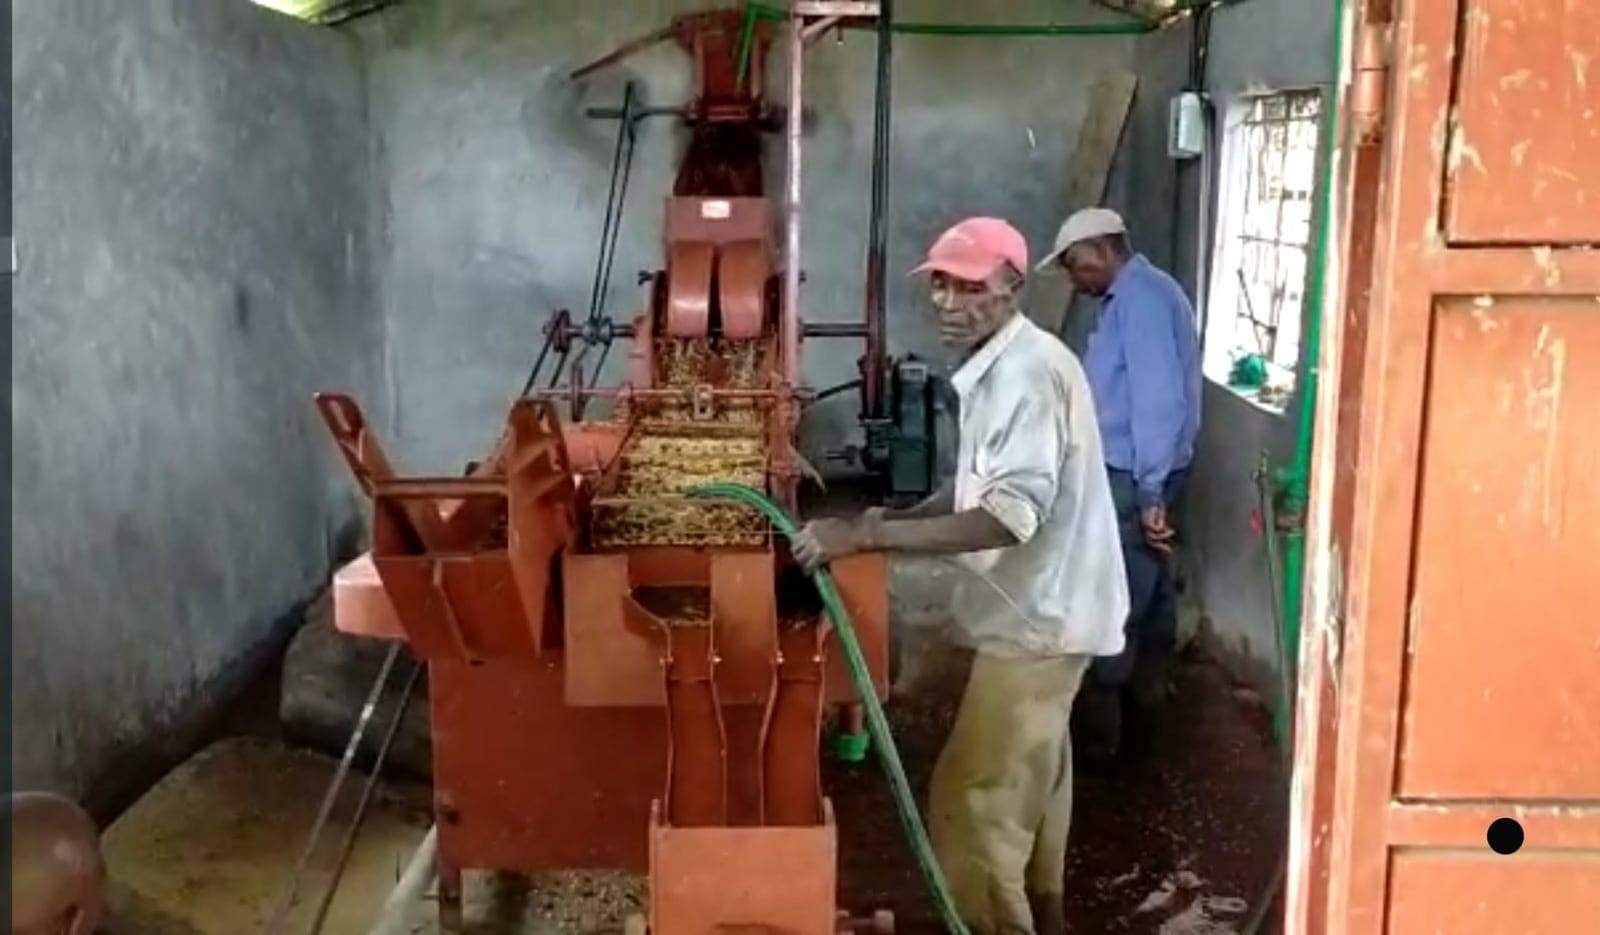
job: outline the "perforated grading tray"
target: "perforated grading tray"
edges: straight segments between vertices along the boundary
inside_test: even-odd
[[[692,499],[681,495],[646,498],[614,497],[597,498],[591,502],[591,540],[595,549],[645,545],[716,546],[761,547],[770,539],[770,526],[758,512],[744,504],[732,501]]]

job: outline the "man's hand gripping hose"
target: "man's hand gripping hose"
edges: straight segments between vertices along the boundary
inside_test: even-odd
[[[954,935],[968,935],[968,929],[961,920],[916,805],[914,795],[895,746],[888,721],[876,694],[868,665],[840,595],[827,567],[818,568],[811,576],[843,649],[854,688],[865,710],[867,726],[880,762],[889,783],[903,831],[920,868],[930,895],[948,931]],[[691,496],[739,501],[757,509],[786,537],[792,538],[799,530],[794,521],[781,507],[753,488],[737,484],[712,484],[692,490]]]

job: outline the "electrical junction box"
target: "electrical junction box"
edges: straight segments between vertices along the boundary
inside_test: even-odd
[[[1169,157],[1176,159],[1190,159],[1199,157],[1204,153],[1206,142],[1206,103],[1199,92],[1187,91],[1172,98],[1169,105],[1169,126],[1168,149]]]

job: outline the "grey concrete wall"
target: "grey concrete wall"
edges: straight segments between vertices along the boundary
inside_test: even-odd
[[[540,327],[553,307],[587,308],[616,125],[583,119],[583,107],[619,102],[625,80],[638,81],[650,103],[680,104],[689,92],[690,60],[675,45],[663,43],[577,85],[566,81],[567,70],[702,4],[691,2],[608,4],[511,0],[409,0],[355,25],[370,62],[376,164],[380,166],[386,227],[378,262],[396,386],[397,451],[408,469],[454,469],[490,444],[537,348]],[[1009,217],[1041,249],[1059,224],[1066,163],[1085,111],[1084,87],[1109,70],[1130,67],[1135,37],[960,39],[903,35],[897,39],[889,265],[891,348],[938,355],[922,291],[901,275],[943,227],[967,214],[990,213]],[[807,58],[807,101],[814,115],[806,141],[805,310],[815,320],[846,320],[860,316],[868,209],[874,52],[872,37],[855,33],[841,46],[825,41]],[[661,208],[686,135],[680,127],[656,120],[641,132],[608,309],[621,316],[637,306],[634,272],[661,266]],[[962,4],[901,0],[896,16],[920,21],[1087,22],[1115,16],[1086,2],[1015,0]],[[852,378],[860,344],[817,341],[808,347],[807,376],[820,387]],[[853,422],[853,401],[846,395],[821,406],[807,425],[806,446],[813,456],[844,441]],[[768,160],[771,193],[780,192],[781,140],[773,138]],[[1060,283],[1041,282],[1032,301],[1060,302]],[[775,55],[767,87],[781,101],[783,65]]]
[[[1179,237],[1182,228],[1174,223],[1174,212],[1182,207],[1181,177],[1194,171],[1190,164],[1177,162],[1167,156],[1169,102],[1188,82],[1190,27],[1187,19],[1135,39],[1134,58],[1138,83],[1107,189],[1105,204],[1123,215],[1133,247],[1163,269],[1176,271],[1192,265],[1192,257],[1182,252]],[[1069,345],[1081,354],[1098,312],[1099,302],[1079,296],[1062,331]],[[1193,297],[1193,284],[1179,276],[1189,290]]]
[[[1252,522],[1260,499],[1254,476],[1264,452],[1272,468],[1288,465],[1294,449],[1294,418],[1264,411],[1228,388],[1207,380],[1204,385],[1203,430],[1186,497],[1184,528],[1193,551],[1190,559],[1201,605],[1215,635],[1242,660],[1250,661],[1252,673],[1277,663],[1274,601],[1281,593],[1281,585],[1268,571],[1266,543]]]
[[[1216,634],[1243,659],[1261,666],[1276,664],[1273,601],[1277,584],[1267,572],[1264,542],[1251,525],[1259,498],[1253,475],[1264,451],[1275,468],[1290,463],[1299,398],[1292,400],[1286,415],[1265,411],[1208,379],[1205,388],[1202,432],[1187,494],[1185,530],[1192,549],[1190,562],[1202,605]],[[1219,112],[1240,95],[1264,91],[1329,85],[1332,78],[1332,10],[1327,4],[1298,0],[1251,0],[1217,9],[1212,20],[1204,87]],[[1172,188],[1140,188],[1128,210],[1152,229],[1165,217],[1171,226],[1166,238],[1172,270],[1193,297],[1203,291],[1211,234],[1217,210],[1202,211],[1202,201],[1213,196],[1201,173],[1217,169],[1192,162],[1169,167],[1178,188],[1177,211],[1171,209]],[[1170,75],[1171,59],[1185,55],[1194,24],[1183,23],[1140,40],[1141,77]],[[1153,141],[1134,158],[1156,160]],[[1155,258],[1158,246],[1140,243]]]
[[[381,386],[381,321],[374,313],[367,274],[366,123],[360,62],[350,40],[236,0],[26,0],[15,5],[15,204],[18,251],[14,331],[14,779],[19,787],[53,787],[104,806],[176,754],[251,672],[253,663],[284,640],[296,606],[318,589],[357,516],[353,490],[309,404],[314,389],[354,389],[373,397]]]
[[[1220,95],[1331,84],[1333,68],[1333,5],[1315,0],[1250,0],[1218,8],[1212,21],[1206,87],[1214,95]]]
[[[1113,180],[1124,175],[1127,180],[1114,185],[1112,206],[1124,215],[1134,247],[1163,269],[1175,269],[1173,210],[1178,206],[1177,177],[1185,164],[1167,156],[1169,101],[1188,84],[1190,25],[1186,20],[1138,38],[1135,49],[1139,82]]]

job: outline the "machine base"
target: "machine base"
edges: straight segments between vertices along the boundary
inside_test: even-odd
[[[660,708],[576,708],[563,703],[564,673],[560,652],[548,652],[534,661],[430,662],[429,678],[434,752],[435,809],[439,828],[439,859],[443,868],[508,870],[527,873],[557,869],[620,869],[643,873],[648,868],[650,805],[667,781],[665,756],[637,754],[667,749],[667,722]]]
[[[837,834],[830,803],[824,800],[824,819],[821,825],[786,827],[670,827],[661,820],[659,801],[653,811],[650,833],[650,931],[656,935],[703,935],[743,931],[780,932],[796,935],[832,935],[837,931],[835,907]]]

